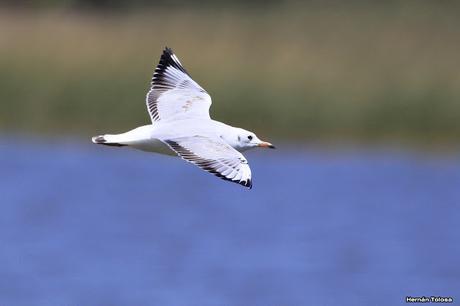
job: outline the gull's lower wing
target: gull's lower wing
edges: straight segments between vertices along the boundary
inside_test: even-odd
[[[166,47],[155,70],[152,78],[151,87],[146,96],[146,102],[148,111],[153,122],[161,120],[172,120],[182,118],[210,118],[209,113],[209,109],[211,105],[211,98],[207,92],[198,84],[192,79],[171,49]]]
[[[202,169],[223,179],[237,183],[252,189],[251,170],[245,157],[239,152],[221,140],[202,136],[193,136],[191,137],[182,137],[173,139],[163,140],[183,159],[194,164]]]

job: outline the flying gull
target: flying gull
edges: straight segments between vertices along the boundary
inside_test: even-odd
[[[210,95],[197,83],[190,76],[171,49],[166,47],[154,72],[151,83],[151,87],[146,96],[147,108],[153,124],[142,126],[121,134],[107,134],[96,136],[92,138],[93,143],[111,146],[126,146],[145,151],[177,156],[220,178],[252,188],[251,170],[246,159],[240,152],[256,147],[275,148],[271,143],[260,140],[254,133],[241,128],[233,127],[218,121],[212,120],[209,114],[209,109],[212,103]]]

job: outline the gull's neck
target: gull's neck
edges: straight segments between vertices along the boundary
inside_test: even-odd
[[[241,129],[225,124],[221,122],[215,121],[217,125],[217,130],[218,136],[224,140],[224,141],[235,149],[241,152],[242,152],[248,149],[248,147],[242,147],[241,144],[240,140],[238,138],[239,134],[241,134]]]

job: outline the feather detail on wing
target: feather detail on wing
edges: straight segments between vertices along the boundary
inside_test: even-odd
[[[218,138],[215,139],[202,136],[194,136],[164,140],[181,158],[220,178],[237,183],[252,189],[251,171],[247,161],[242,154]]]
[[[171,49],[166,47],[164,50],[159,63],[154,72],[151,84],[151,87],[146,96],[146,102],[148,111],[153,122],[161,120],[172,120],[186,118],[201,118],[210,119],[209,110],[211,103],[211,98],[207,92],[198,84],[192,79]]]

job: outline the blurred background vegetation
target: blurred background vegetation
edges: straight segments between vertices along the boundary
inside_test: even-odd
[[[11,132],[86,136],[106,132],[120,132],[150,122],[143,102],[152,73],[164,46],[172,47],[194,79],[210,93],[213,99],[211,114],[215,119],[256,131],[261,138],[329,142],[392,142],[427,145],[456,144],[460,134],[460,3],[451,1],[305,1],[256,1],[249,4],[244,1],[147,1],[45,0],[11,1],[0,2],[0,127],[4,134]]]

